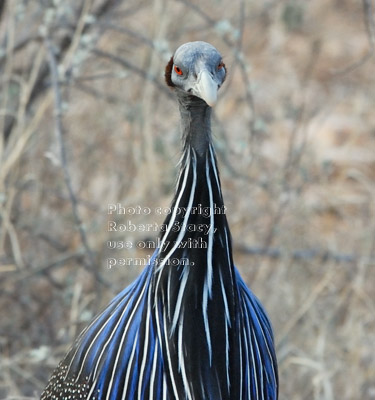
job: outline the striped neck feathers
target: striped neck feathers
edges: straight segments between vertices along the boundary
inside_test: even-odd
[[[228,268],[232,263],[230,233],[226,217],[215,153],[211,139],[211,108],[202,100],[193,96],[179,96],[183,142],[183,152],[180,164],[180,171],[175,196],[172,203],[172,211],[163,225],[167,227],[161,236],[158,263],[160,267],[168,263],[176,266],[180,265],[178,259],[182,260],[183,265],[206,265],[209,271],[213,260],[214,249],[222,248],[227,254],[226,263]]]
[[[179,103],[182,116],[184,147],[177,187],[172,206],[172,210],[165,222],[166,230],[162,232],[159,251],[154,269],[152,299],[154,317],[163,352],[167,361],[166,366],[168,382],[176,398],[199,398],[214,399],[223,398],[223,393],[230,393],[230,384],[226,377],[232,363],[229,348],[237,348],[235,341],[236,335],[228,336],[230,331],[237,327],[236,316],[235,284],[230,235],[225,212],[215,154],[211,141],[210,126],[210,109],[206,107],[199,107],[196,103],[187,105]],[[212,390],[211,398],[205,391],[208,386]]]

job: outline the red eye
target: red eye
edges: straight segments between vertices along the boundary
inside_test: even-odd
[[[183,73],[181,69],[177,66],[175,64],[174,69],[174,70],[178,75],[182,76],[180,75],[183,75]]]
[[[222,61],[218,64],[217,69],[220,70],[225,66],[225,65],[223,61]]]

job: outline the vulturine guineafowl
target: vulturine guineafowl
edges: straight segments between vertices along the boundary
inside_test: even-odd
[[[183,147],[179,176],[171,210],[165,222],[166,229],[161,234],[159,247],[138,279],[114,298],[107,308],[83,331],[55,371],[40,399],[157,400],[161,399],[176,400],[274,400],[278,398],[278,376],[272,329],[268,318],[260,303],[241,278],[233,263],[231,237],[225,212],[216,158],[211,136],[211,107],[216,103],[218,90],[226,79],[227,71],[220,54],[212,45],[204,42],[190,42],[179,47],[166,67],[166,81],[176,94],[181,116]],[[208,225],[209,231],[187,228]],[[193,241],[201,246],[185,246]],[[211,212],[196,212],[203,209]]]

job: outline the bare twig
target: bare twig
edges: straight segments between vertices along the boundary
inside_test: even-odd
[[[374,52],[375,48],[375,30],[374,11],[372,5],[372,1],[370,0],[363,0],[363,6],[365,22],[366,27],[369,41],[371,47],[372,53]]]
[[[0,205],[0,214],[2,222],[3,228],[0,237],[0,249],[4,249],[4,242],[7,234],[11,245],[12,251],[17,267],[20,268],[24,267],[24,263],[22,255],[21,247],[16,230],[11,220],[11,210],[14,199],[16,192],[13,186],[8,192],[8,196],[7,201],[4,205]]]
[[[233,164],[232,165],[230,154],[228,150],[231,147],[227,138],[229,136],[225,130],[225,124],[221,123],[221,122],[214,112],[212,117],[215,124],[215,131],[220,134],[220,137],[224,143],[224,146],[216,147],[216,152],[220,157],[221,161],[228,171],[234,178],[242,180],[246,182],[250,181],[249,180],[250,176],[245,173],[241,171],[237,171]]]
[[[65,59],[65,64],[69,70],[74,54],[79,46],[82,35],[86,33],[93,28],[93,24],[86,23],[86,18],[92,4],[92,0],[85,0],[78,15],[74,24],[72,24],[71,29],[60,38],[57,45],[58,53],[56,56],[57,60]],[[27,101],[26,111],[27,113],[38,98],[48,87],[49,67],[46,61],[40,69],[36,80],[30,92],[30,95]],[[104,0],[92,11],[92,15],[96,20],[106,16],[119,4],[119,0]],[[25,40],[8,46],[6,59],[5,63],[9,63],[13,56],[13,51],[18,49],[19,46],[24,46],[29,42]],[[9,138],[16,123],[16,119],[10,118],[4,129],[4,138]],[[31,40],[43,40],[38,36],[34,36]],[[28,66],[31,70],[33,67],[33,62]],[[14,5],[14,1],[9,3]],[[0,138],[0,147],[1,143],[2,138]],[[11,42],[8,40],[8,44]]]
[[[286,324],[283,329],[278,336],[278,345],[280,345],[286,338],[289,333],[298,322],[308,311],[312,307],[316,301],[318,297],[331,281],[334,277],[336,273],[336,268],[330,268],[323,277],[313,289],[310,293],[308,297],[302,302],[300,307],[297,311],[290,319]]]
[[[50,40],[46,37],[45,44],[47,50],[54,97],[55,123],[55,129],[56,137],[60,152],[60,157],[61,167],[63,172],[65,184],[68,190],[70,200],[75,223],[78,229],[83,247],[84,247],[88,262],[86,260],[85,265],[89,270],[93,271],[97,279],[102,283],[106,283],[98,273],[95,258],[88,242],[87,235],[78,211],[78,202],[73,189],[70,174],[68,170],[68,165],[65,144],[63,136],[64,129],[62,119],[62,98],[58,75],[58,68],[53,46]]]
[[[118,97],[113,95],[109,95],[105,93],[103,93],[95,89],[91,86],[86,85],[78,82],[76,82],[73,87],[73,89],[78,90],[89,95],[94,97],[96,99],[100,99],[105,101],[109,103],[110,104],[121,104],[122,100]]]
[[[119,26],[111,22],[105,21],[98,23],[99,28],[102,28],[106,30],[111,30],[124,34],[137,40],[142,43],[147,45],[150,47],[155,48],[155,44],[153,40],[151,38],[147,37],[141,33],[128,28],[128,27],[123,26]]]
[[[42,39],[38,36],[32,36],[28,35],[17,41],[14,45],[12,49],[9,49],[0,55],[0,67],[1,67],[4,61],[12,54],[14,54],[22,50],[29,44],[35,41],[39,41]]]
[[[306,89],[309,84],[321,50],[320,42],[317,41],[312,44],[312,50],[309,58],[307,61],[305,70],[302,79],[301,85],[304,90],[304,97],[297,113],[289,140],[288,149],[283,169],[282,184],[280,194],[283,195],[290,192],[290,184],[292,175],[300,164],[305,147],[307,138],[306,129],[303,129],[306,122],[307,101],[306,100]],[[271,245],[277,228],[284,215],[290,200],[290,196],[283,196],[283,202],[280,195],[280,199],[277,205],[276,211],[273,214],[269,225],[270,227],[264,241],[266,247]],[[302,137],[299,144],[297,142],[297,137],[300,132]],[[297,190],[301,191],[304,184],[303,182]]]
[[[4,0],[0,2],[0,21],[1,21],[5,7],[6,3],[6,1]]]
[[[299,261],[307,261],[318,260],[322,263],[325,263],[333,261],[337,263],[346,263],[351,264],[362,260],[366,263],[375,265],[375,258],[369,258],[362,255],[337,253],[326,250],[312,249],[304,249],[287,251],[279,248],[259,247],[243,245],[235,246],[236,251],[247,254],[256,256],[267,257],[274,259],[279,259],[285,257],[289,257],[294,260]]]
[[[9,55],[6,59],[3,73],[2,74],[2,83],[4,86],[1,104],[0,105],[1,109],[6,112],[8,107],[8,103],[9,85],[11,80],[11,76],[13,68],[13,53],[10,52],[13,47],[15,34],[14,9],[14,3],[9,6],[8,14],[7,29],[7,34],[6,51]],[[4,140],[3,133],[5,129],[6,123],[5,115],[0,121],[0,157],[3,158],[4,144]]]
[[[129,70],[130,70],[141,76],[143,78],[150,81],[157,86],[158,89],[164,93],[168,97],[172,97],[171,91],[164,85],[160,83],[157,77],[148,74],[145,70],[138,67],[132,64],[123,58],[99,49],[93,49],[92,52],[96,55],[100,57],[105,58],[118,64]]]
[[[81,248],[76,251],[72,252],[67,252],[60,254],[54,259],[49,261],[45,265],[37,266],[31,269],[26,270],[26,269],[21,272],[15,271],[8,272],[5,276],[7,278],[7,282],[16,281],[20,281],[29,279],[46,273],[52,269],[64,265],[68,262],[74,260],[79,260],[84,256],[85,252],[83,248]]]
[[[333,76],[339,76],[347,74],[352,72],[361,67],[371,59],[372,59],[375,53],[375,30],[374,11],[372,5],[372,0],[362,0],[363,4],[364,19],[369,45],[370,47],[367,53],[359,60],[341,69],[335,70],[332,73]]]
[[[187,0],[179,0],[177,1],[183,4],[193,10],[205,20],[208,24],[213,25],[216,23],[216,20],[212,18],[209,14],[205,13],[199,6]]]
[[[7,366],[11,370],[21,377],[26,381],[32,383],[34,387],[38,388],[40,391],[44,387],[44,383],[33,375],[32,372],[28,371],[23,367],[20,366],[13,362],[9,362]],[[21,398],[23,397],[18,397]]]
[[[104,73],[93,74],[95,75],[81,76],[74,79],[74,83],[80,82],[93,81],[108,79],[113,79],[120,78],[119,74],[117,74],[114,72],[102,72]]]
[[[65,55],[65,59],[64,60],[66,64],[64,65],[68,65],[72,64],[72,59],[80,44],[82,34],[88,27],[86,22],[86,18],[90,11],[92,4],[93,0],[83,0],[82,6],[79,17],[76,24],[73,36],[71,38],[71,42],[69,46]]]

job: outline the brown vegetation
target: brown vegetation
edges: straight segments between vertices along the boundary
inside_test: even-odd
[[[106,269],[107,257],[144,258],[151,250],[110,250],[107,240],[141,241],[155,239],[157,232],[107,232],[108,221],[143,223],[163,223],[162,215],[107,215],[108,204],[119,203],[126,207],[167,207],[172,197],[180,148],[177,106],[163,80],[163,70],[174,49],[184,41],[207,40],[221,51],[230,73],[215,109],[214,131],[225,199],[236,252],[235,261],[249,285],[265,305],[273,323],[279,362],[281,399],[375,399],[375,119],[374,12],[369,1],[340,0],[305,2],[291,0],[258,2],[217,0],[191,1],[42,0],[30,2],[14,0],[0,2],[0,192],[0,317],[0,398],[36,398],[69,345],[94,314],[137,275],[142,267],[136,265]]]

